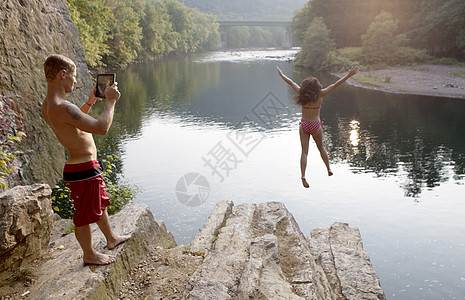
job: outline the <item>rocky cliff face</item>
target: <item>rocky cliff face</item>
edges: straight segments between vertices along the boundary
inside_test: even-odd
[[[54,53],[66,55],[75,61],[78,73],[76,90],[70,95],[69,100],[76,103],[81,103],[87,99],[91,82],[88,70],[85,61],[84,52],[77,27],[72,21],[65,0],[1,0],[0,5],[0,115],[1,119],[0,136],[0,143],[4,142],[10,134],[14,134],[19,131],[25,132],[28,137],[19,146],[24,153],[18,162],[22,175],[15,178],[22,183],[44,182],[53,186],[60,177],[65,158],[65,153],[63,148],[58,142],[52,132],[41,118],[40,110],[42,102],[46,95],[46,82],[43,70],[43,63],[48,56]],[[20,182],[9,182],[14,185]]]
[[[48,247],[53,222],[52,218],[51,201],[50,197],[51,191],[48,185],[41,185],[38,184],[30,186],[18,186],[0,195],[0,282],[3,274],[15,269],[18,270],[23,266],[28,264],[46,251]]]

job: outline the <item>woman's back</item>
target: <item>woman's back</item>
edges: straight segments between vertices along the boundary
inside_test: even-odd
[[[305,105],[302,105],[302,120],[315,121],[320,121],[320,111],[323,99],[323,97],[319,97],[315,102],[311,101]]]

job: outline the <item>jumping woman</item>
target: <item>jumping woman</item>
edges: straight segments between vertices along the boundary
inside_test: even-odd
[[[300,86],[294,82],[283,73],[281,69],[277,67],[278,73],[283,80],[292,87],[297,94],[295,98],[296,104],[302,107],[302,118],[299,124],[299,131],[302,150],[300,162],[301,170],[301,178],[304,188],[310,187],[305,178],[305,174],[307,163],[307,159],[309,147],[309,140],[311,135],[316,144],[322,159],[326,166],[328,172],[328,176],[332,176],[333,174],[330,168],[328,155],[323,144],[323,132],[322,128],[323,122],[320,121],[320,111],[323,99],[326,96],[336,88],[358,72],[359,68],[358,67],[354,67],[343,77],[334,83],[325,88],[322,87],[318,79],[314,77],[309,77],[304,79]]]

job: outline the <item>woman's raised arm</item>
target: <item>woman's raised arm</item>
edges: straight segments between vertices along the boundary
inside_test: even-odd
[[[323,89],[322,88],[321,95],[323,97],[327,95],[331,92],[337,87],[343,83],[358,72],[359,71],[359,67],[357,66],[352,68],[351,68],[347,74],[334,83]]]
[[[300,90],[300,86],[294,82],[289,78],[285,75],[279,67],[276,67],[278,72],[278,73],[283,80],[292,87],[297,94],[299,94]]]

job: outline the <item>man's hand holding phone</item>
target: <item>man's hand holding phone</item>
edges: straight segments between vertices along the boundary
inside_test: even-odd
[[[89,95],[88,99],[86,103],[90,106],[92,106],[96,102],[102,100],[102,98],[96,96],[96,94],[97,84],[95,84]]]
[[[113,100],[117,101],[120,97],[120,93],[117,87],[117,82],[115,82],[110,86],[106,87],[105,92],[105,99],[109,100]]]
[[[116,78],[116,74],[112,73],[108,73],[104,74],[98,74],[97,77],[97,83],[95,92],[95,96],[99,98],[107,99],[112,100],[118,100],[120,96],[120,94],[117,88]]]

